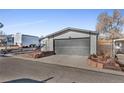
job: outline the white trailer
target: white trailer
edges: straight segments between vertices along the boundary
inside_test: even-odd
[[[25,46],[30,47],[28,46],[33,45],[38,46],[39,44],[39,37],[30,35],[27,35],[18,33],[14,35],[14,45],[18,45],[23,47],[27,47]]]

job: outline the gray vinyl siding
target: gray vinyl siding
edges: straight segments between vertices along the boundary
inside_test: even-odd
[[[91,54],[95,53],[96,55],[97,47],[97,36],[95,35],[91,35],[90,38],[90,54]]]

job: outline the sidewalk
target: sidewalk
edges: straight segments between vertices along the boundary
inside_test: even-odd
[[[112,74],[116,75],[120,75],[124,76],[124,72],[112,70],[106,69],[100,69],[91,67],[87,65],[87,57],[83,57],[82,59],[82,56],[74,56],[60,55],[55,55],[42,58],[35,59],[31,58],[28,58],[22,57],[18,55],[19,56],[12,56],[10,57],[17,58],[27,60],[31,60],[32,61],[46,63],[59,65],[71,67],[83,69],[88,70],[99,72]]]

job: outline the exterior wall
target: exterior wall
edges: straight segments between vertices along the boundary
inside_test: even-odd
[[[41,49],[41,51],[48,51],[48,38],[44,38],[46,39],[41,40],[41,46],[44,45]]]
[[[39,38],[35,36],[26,35],[22,35],[22,45],[24,46],[28,46],[32,44],[36,44],[38,47],[39,43]]]
[[[113,44],[113,49],[114,47],[113,52],[115,54],[124,54],[124,41],[122,40],[120,41],[114,41]]]
[[[53,38],[49,38],[48,41],[48,49],[49,51],[53,51]]]
[[[8,35],[7,38],[7,45],[14,45],[14,37],[12,35]]]
[[[97,35],[91,35],[90,38],[90,54],[91,54],[95,53],[96,55],[97,47]]]
[[[71,38],[69,37],[74,38],[76,38],[89,37],[89,34],[81,33],[70,31],[61,35],[59,35],[53,38],[46,38],[40,42],[42,43],[40,44],[45,44],[45,46],[40,50],[45,51],[53,51],[53,39],[58,39],[67,38]]]
[[[97,44],[96,45],[97,35],[91,35],[93,34],[90,35],[86,33],[75,32],[73,31],[69,31],[69,32],[62,34],[52,38],[53,37],[49,38],[46,38],[41,41],[41,44],[45,44],[45,45],[42,49],[42,51],[53,51],[53,40],[56,39],[70,38],[79,38],[90,37],[91,38],[90,41],[90,52],[91,54],[96,53],[97,49],[96,50]]]
[[[76,38],[89,37],[89,34],[77,32],[71,31],[68,32],[63,34],[55,37],[54,39],[66,38],[70,38],[71,37],[72,38]]]
[[[22,42],[22,34],[18,33],[14,35],[14,45],[18,45],[21,46]]]
[[[12,35],[3,35],[5,36],[0,36],[0,44],[2,40],[5,41],[8,46],[10,45],[14,45],[14,36]]]

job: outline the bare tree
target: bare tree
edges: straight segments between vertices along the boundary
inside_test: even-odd
[[[113,15],[111,16],[106,13],[102,13],[98,16],[97,21],[98,19],[98,22],[96,26],[96,30],[101,34],[107,34],[105,33],[109,34],[109,38],[111,39],[115,38],[119,38],[121,36],[121,32],[123,28],[124,22],[124,18],[121,14],[119,10],[114,10]]]
[[[1,30],[0,31],[0,46],[6,46],[7,49],[7,47],[6,36],[4,32]],[[1,23],[0,24],[0,29],[3,28],[4,25]]]

